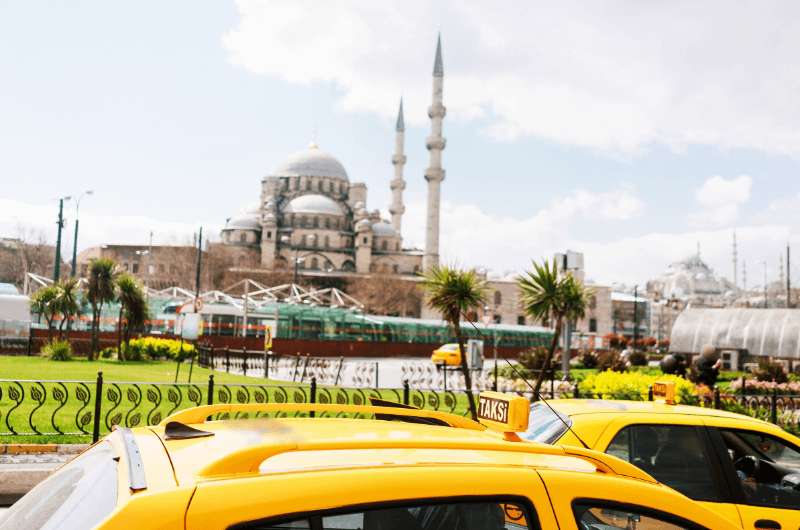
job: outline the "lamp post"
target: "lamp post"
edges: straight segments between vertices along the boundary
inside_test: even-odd
[[[84,196],[93,195],[93,190],[86,190],[77,197],[76,204],[76,214],[74,226],[73,253],[72,251],[72,264],[71,277],[76,277],[76,266],[77,246],[79,223],[79,208],[81,200]]]
[[[69,201],[72,196],[66,196],[59,198],[59,211],[57,223],[57,237],[55,253],[55,257],[53,281],[55,283],[59,281],[60,277],[61,251],[61,240],[62,230],[64,226],[63,211],[63,207],[64,201]]]
[[[298,246],[298,247],[294,249],[294,259],[293,257],[294,264],[293,283],[297,285],[298,279],[298,267],[299,263],[303,262],[304,258],[299,257],[299,253],[302,249]],[[291,241],[290,237],[286,235],[283,235],[280,240],[282,244],[290,245]],[[313,248],[316,237],[314,234],[310,234],[308,238],[309,243]]]

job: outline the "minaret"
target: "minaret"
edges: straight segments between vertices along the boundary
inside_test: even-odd
[[[445,172],[442,168],[441,157],[446,144],[445,140],[442,135],[442,124],[446,111],[443,102],[443,67],[441,47],[441,35],[438,36],[433,75],[433,91],[432,104],[429,108],[428,114],[431,119],[431,135],[427,138],[426,145],[429,152],[429,165],[425,172],[425,178],[428,183],[426,237],[422,269],[426,271],[439,264],[440,189],[441,183],[445,177]]]
[[[734,229],[733,234],[733,253],[732,257],[733,265],[733,280],[734,292],[738,287],[738,257],[736,236],[736,232]]]
[[[394,177],[390,184],[392,195],[392,201],[389,211],[391,215],[393,228],[400,234],[401,232],[402,216],[405,211],[402,195],[406,185],[403,176],[403,169],[406,162],[406,157],[404,154],[404,125],[403,102],[401,97],[396,125],[395,152],[392,158],[392,163],[394,166]]]

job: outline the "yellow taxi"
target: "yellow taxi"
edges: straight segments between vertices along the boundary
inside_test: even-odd
[[[450,366],[459,366],[461,362],[461,357],[458,343],[449,343],[441,346],[432,352],[431,361],[435,364],[442,364]]]
[[[673,488],[723,516],[741,528],[797,530],[800,526],[800,440],[775,425],[747,416],[714,409],[674,404],[674,387],[657,383],[654,387],[656,400],[652,402],[566,399],[534,403],[531,408],[530,425],[523,438],[537,442],[585,446],[616,456],[641,468],[660,482]]]
[[[125,529],[129,528],[271,530],[653,530],[704,529],[723,530],[736,528],[723,518],[655,480],[636,466],[610,455],[581,448],[523,442],[516,433],[528,430],[528,400],[489,392],[479,397],[481,424],[456,415],[408,408],[320,404],[229,404],[205,406],[179,411],[154,428],[118,429],[39,485],[10,509],[0,528]]]

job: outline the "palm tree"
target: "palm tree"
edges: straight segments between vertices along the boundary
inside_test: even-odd
[[[91,260],[89,268],[89,275],[87,289],[87,297],[92,308],[92,320],[91,329],[92,333],[91,348],[89,355],[89,360],[93,360],[98,348],[98,341],[100,322],[100,317],[103,305],[113,301],[115,297],[115,278],[117,274],[116,266],[113,260],[105,258],[98,258]]]
[[[526,314],[536,320],[554,326],[554,334],[542,367],[536,379],[534,387],[534,400],[538,399],[539,393],[545,374],[549,370],[561,333],[565,320],[574,321],[584,317],[591,291],[569,273],[563,276],[559,275],[555,259],[553,262],[540,264],[533,262],[533,270],[525,273],[517,279],[522,305]]]
[[[30,304],[32,312],[36,313],[45,319],[47,325],[48,343],[52,338],[52,323],[58,313],[58,308],[55,302],[59,294],[59,288],[55,285],[48,285],[37,290],[31,297]]]
[[[70,278],[55,285],[57,291],[57,295],[54,301],[57,310],[61,315],[61,320],[59,324],[59,339],[68,338],[72,318],[78,315],[80,311],[80,306],[78,300],[78,280],[75,278]],[[66,324],[66,333],[63,329]]]
[[[446,266],[435,266],[422,275],[422,285],[427,294],[426,302],[429,307],[441,313],[444,320],[451,325],[459,345],[461,370],[465,380],[470,413],[473,419],[477,420],[477,411],[472,392],[472,382],[467,362],[463,336],[460,325],[462,315],[473,309],[480,307],[484,304],[486,288],[485,282],[478,277],[474,271],[466,271]]]
[[[124,356],[124,352],[127,348],[130,336],[130,330],[144,325],[148,314],[146,299],[143,289],[137,280],[129,274],[122,274],[116,279],[117,299],[120,305],[118,324],[118,350],[119,360],[125,360]],[[125,348],[122,347],[124,335],[124,340]]]

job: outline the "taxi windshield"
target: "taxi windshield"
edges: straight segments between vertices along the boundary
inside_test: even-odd
[[[102,441],[79,456],[39,484],[13,505],[0,520],[0,530],[15,530],[54,529],[65,530],[90,528],[99,523],[115,509],[117,500],[117,467],[116,454],[110,442]]]
[[[557,441],[568,429],[571,424],[571,419],[567,416],[559,413],[542,402],[536,402],[531,407],[527,432],[519,434],[521,437],[529,441],[551,444]]]

